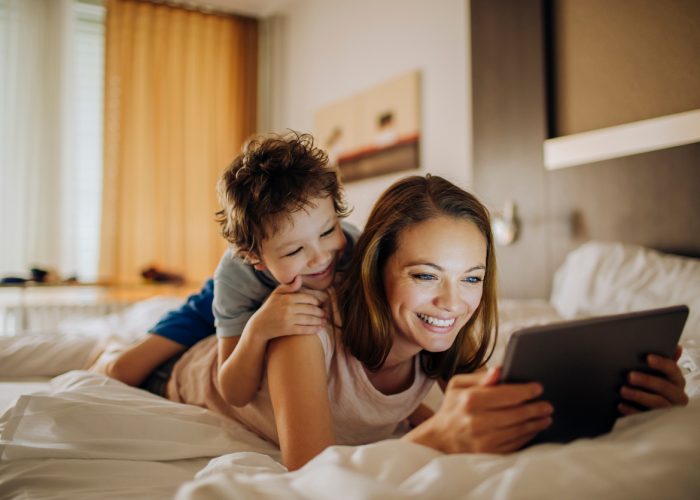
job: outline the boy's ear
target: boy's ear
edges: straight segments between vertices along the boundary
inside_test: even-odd
[[[252,265],[256,270],[261,271],[265,271],[266,267],[256,253],[251,251],[251,252],[246,253],[244,257],[246,261]]]

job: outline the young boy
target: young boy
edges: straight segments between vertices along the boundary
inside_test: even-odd
[[[335,168],[329,167],[327,155],[315,147],[311,135],[294,135],[253,140],[220,178],[218,189],[222,209],[217,215],[224,236],[233,246],[223,257],[215,273],[213,311],[215,316],[219,358],[218,389],[226,402],[239,406],[248,403],[259,387],[267,341],[278,336],[316,333],[326,322],[323,306],[328,299],[324,291],[332,285],[336,270],[347,265],[359,231],[348,225],[341,227],[340,219],[348,214]]]
[[[348,213],[335,169],[329,166],[326,153],[314,147],[312,136],[292,134],[282,137],[256,138],[248,143],[219,181],[219,193],[222,210],[216,214],[224,236],[233,246],[223,257],[216,271],[213,286],[213,307],[209,308],[212,292],[211,280],[180,309],[166,315],[146,338],[120,355],[106,366],[105,373],[131,385],[140,385],[161,394],[174,361],[166,362],[212,332],[211,323],[214,318],[218,337],[219,389],[224,400],[235,405],[245,405],[256,392],[262,377],[262,367],[267,341],[278,336],[315,333],[325,324],[326,316],[323,306],[327,299],[325,291],[332,283],[336,270],[346,266],[359,233],[353,226],[338,221]],[[164,361],[162,368],[149,376]]]

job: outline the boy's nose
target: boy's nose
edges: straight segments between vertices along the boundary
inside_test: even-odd
[[[330,256],[330,252],[320,249],[315,249],[308,263],[309,268],[313,268],[319,265],[327,262]]]

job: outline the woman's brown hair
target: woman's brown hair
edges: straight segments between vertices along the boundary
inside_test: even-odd
[[[472,316],[458,334],[452,346],[444,352],[421,351],[421,366],[428,376],[449,379],[454,373],[474,371],[485,363],[492,353],[498,330],[496,282],[496,261],[488,211],[476,197],[439,176],[410,176],[398,181],[388,188],[374,205],[365,228],[356,245],[351,263],[338,289],[338,300],[340,312],[343,319],[342,340],[347,349],[371,370],[377,370],[384,364],[393,343],[394,326],[386,297],[382,278],[385,264],[396,250],[400,234],[408,227],[441,216],[470,221],[479,229],[487,243],[486,269],[481,302]]]

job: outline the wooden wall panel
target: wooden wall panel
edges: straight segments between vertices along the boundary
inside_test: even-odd
[[[553,28],[553,73],[555,77],[555,136],[562,136],[700,108],[700,2],[696,0],[554,0],[549,3]]]
[[[497,248],[500,293],[512,297],[540,297],[549,292],[545,277],[548,273],[548,226],[542,223],[546,213],[546,173],[543,167],[542,141],[545,136],[545,103],[543,71],[541,0],[473,0],[471,4],[472,90],[474,165],[474,183],[477,195],[494,211],[500,210],[506,200],[515,200],[520,214],[526,222],[516,246]]]
[[[561,263],[566,253],[587,240],[621,241],[682,254],[700,256],[700,145],[699,143],[549,172],[549,213],[554,214],[575,214],[577,230],[567,238],[563,235],[551,239],[553,268]]]
[[[476,193],[493,209],[498,209],[507,199],[517,202],[523,224],[520,239],[511,246],[498,248],[501,296],[520,298],[536,297],[545,298],[549,296],[553,271],[562,263],[567,252],[589,239],[627,242],[689,254],[700,255],[700,144],[694,144],[549,172],[543,166],[542,146],[546,136],[545,57],[543,20],[547,2],[539,0],[471,0],[474,179]]]

